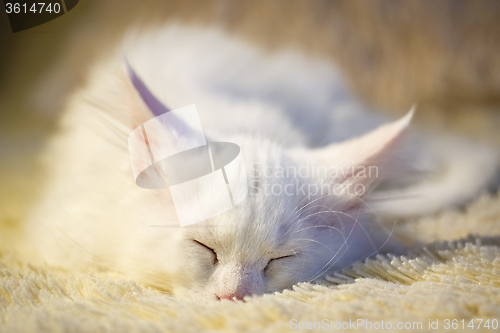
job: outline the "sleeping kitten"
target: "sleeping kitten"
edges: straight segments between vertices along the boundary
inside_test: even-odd
[[[146,190],[135,185],[132,174],[127,143],[128,134],[135,128],[158,114],[159,110],[146,104],[127,73],[121,51],[104,60],[94,69],[86,87],[74,95],[45,156],[48,172],[46,193],[26,224],[26,233],[36,255],[50,264],[83,269],[104,267],[119,271],[126,277],[181,295],[220,299],[242,299],[246,296],[280,291],[300,282],[313,281],[384,249],[398,247],[385,230],[376,223],[365,200],[376,184],[412,171],[411,159],[402,145],[412,114],[353,139],[383,120],[365,112],[343,89],[338,74],[329,64],[289,51],[266,57],[254,49],[219,32],[168,26],[156,32],[144,33],[125,42],[124,52],[145,88],[163,106],[172,109],[195,103],[208,140],[234,142],[240,146],[247,171],[249,194],[245,200],[232,209],[208,220],[186,227],[180,228],[170,192],[166,190]],[[173,140],[185,139],[187,123],[165,134]],[[352,138],[340,144],[335,141]]]

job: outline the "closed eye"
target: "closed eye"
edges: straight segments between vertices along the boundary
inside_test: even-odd
[[[270,262],[274,260],[284,259],[286,258],[298,256],[295,254],[291,254],[293,255],[289,255],[280,257],[274,258],[269,261]]]
[[[202,243],[198,241],[193,239],[193,241],[206,249],[212,253],[213,257],[213,265],[218,264],[218,259],[217,254],[213,249]]]
[[[290,255],[274,258],[270,260],[269,261],[264,270],[264,272],[266,272],[270,266],[271,263],[274,262],[278,261],[278,260],[294,257],[298,256],[296,255],[298,254],[293,254],[291,255]]]

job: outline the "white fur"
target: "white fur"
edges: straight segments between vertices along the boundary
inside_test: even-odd
[[[269,195],[257,189],[238,207],[207,221],[185,228],[178,227],[174,208],[165,190],[145,190],[134,185],[126,143],[134,113],[141,102],[131,89],[123,70],[124,55],[149,88],[164,104],[173,109],[196,103],[205,133],[211,140],[236,142],[242,149],[250,184],[265,186],[296,184],[306,186],[324,181],[333,184],[341,182],[340,178],[296,177],[258,177],[264,167],[291,166],[300,167],[309,159],[328,166],[346,165],[352,160],[358,165],[373,163],[385,170],[396,170],[400,160],[396,153],[401,134],[406,131],[408,120],[392,124],[384,129],[344,145],[325,146],[333,142],[354,137],[382,124],[383,119],[368,113],[347,93],[335,68],[320,59],[309,59],[298,52],[288,51],[267,55],[214,29],[200,29],[169,26],[153,32],[140,34],[127,40],[122,51],[112,54],[91,72],[87,86],[73,97],[62,119],[60,132],[53,139],[45,157],[48,169],[47,190],[26,224],[28,236],[37,255],[52,264],[84,268],[103,267],[119,270],[123,275],[181,295],[197,295],[212,298],[230,298],[283,290],[298,282],[315,279],[374,253],[384,245],[387,235],[375,225],[356,195]],[[217,252],[218,263],[214,264],[213,254],[193,239]],[[364,185],[371,190],[371,180]],[[392,175],[384,173],[382,180]]]

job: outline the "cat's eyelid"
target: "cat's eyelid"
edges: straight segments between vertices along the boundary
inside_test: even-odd
[[[275,261],[276,260],[288,258],[293,257],[297,257],[298,255],[298,254],[294,252],[294,254],[287,255],[270,259],[267,264],[265,268],[264,267],[264,272],[266,272],[268,271],[270,266],[269,266],[271,262]]]
[[[287,258],[291,257],[295,257],[299,255],[296,253],[292,254],[279,257],[273,258],[270,260],[275,260]]]
[[[193,239],[193,241],[202,246],[210,250],[215,252],[213,249],[201,242],[195,239]]]
[[[214,256],[214,264],[217,264],[218,262],[218,258],[217,254],[214,249],[195,239],[192,239],[194,242],[204,247],[208,250],[212,252]]]

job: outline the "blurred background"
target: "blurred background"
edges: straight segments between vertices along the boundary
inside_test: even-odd
[[[500,2],[495,0],[422,0],[418,1],[374,0],[365,2],[340,0],[209,0],[199,1],[177,0],[80,0],[78,5],[68,13],[43,25],[13,34],[4,7],[0,5],[0,223],[14,226],[40,191],[44,179],[38,158],[48,137],[56,128],[57,116],[62,112],[67,97],[76,89],[84,84],[88,68],[117,43],[131,25],[152,26],[171,20],[193,25],[216,25],[270,53],[284,48],[296,48],[312,55],[324,57],[335,63],[343,73],[351,90],[367,105],[383,112],[401,115],[416,101],[419,105],[415,123],[425,131],[447,131],[500,146]]]

